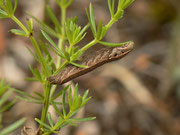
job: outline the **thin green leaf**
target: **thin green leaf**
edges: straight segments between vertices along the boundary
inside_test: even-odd
[[[60,53],[59,54],[58,50],[55,50],[57,49],[48,44],[45,44],[50,50],[59,56],[62,57]],[[64,55],[63,58],[65,58]]]
[[[27,102],[39,104],[43,104],[43,99],[42,101],[29,99],[21,96],[18,96],[16,97]]]
[[[103,24],[101,20],[98,25],[96,37],[97,40],[101,40],[102,36],[101,37],[102,34]]]
[[[72,56],[71,57],[71,61],[74,61],[78,59],[83,53],[83,51],[79,50],[77,50],[79,51]]]
[[[75,35],[75,37],[74,37],[74,43],[73,44],[76,44],[79,42],[85,37],[86,33],[84,33],[89,28],[89,24],[86,25],[81,31],[80,31]],[[84,34],[83,34],[84,33]]]
[[[63,120],[64,118],[64,116],[63,115],[58,108],[53,100],[51,100],[51,103],[54,108],[58,114]]]
[[[36,91],[32,92],[41,98],[44,99],[44,96],[40,93]]]
[[[72,91],[71,87],[69,87],[68,96],[68,103],[71,110],[72,103],[72,99],[73,101],[72,96]]]
[[[1,97],[0,102],[0,107],[5,103],[11,94],[13,92],[9,91],[7,92]]]
[[[47,56],[51,57],[51,55],[48,49],[46,48],[48,48],[46,44],[42,41],[40,39],[39,43],[40,41],[40,46],[43,51]]]
[[[82,97],[79,95],[77,98],[73,99],[73,103],[72,106],[71,111],[74,111],[80,108],[82,103]]]
[[[28,29],[31,33],[33,30],[33,20],[31,19],[30,18],[27,22]]]
[[[65,58],[64,57],[64,54],[63,53],[57,46],[49,36],[42,30],[41,31],[43,35],[55,49],[60,53],[61,57]]]
[[[62,101],[63,113],[65,117],[66,115],[66,108],[65,95],[65,91],[63,91],[62,95],[63,93],[63,95],[62,99],[63,97]]]
[[[45,59],[45,63],[46,61],[47,68],[50,73],[52,73],[51,67],[50,67],[49,63],[54,61],[52,59],[51,60],[49,56],[46,56]]]
[[[61,26],[56,16],[53,12],[49,6],[46,6],[47,12],[49,15],[49,16],[54,24],[59,34],[60,33],[61,35]]]
[[[65,59],[68,61],[70,61],[70,56],[68,52],[65,52],[64,55],[65,55]]]
[[[0,19],[9,18],[9,16],[4,16],[4,15],[0,13]]]
[[[70,86],[71,85],[67,85],[64,89],[60,90],[52,99],[54,100],[58,98],[58,97],[62,95],[63,91],[65,91],[66,93],[66,91]]]
[[[62,105],[62,102],[55,102],[57,101],[53,102],[58,105]]]
[[[111,16],[112,19],[114,16],[114,10],[115,0],[109,0],[108,1],[108,5]],[[112,3],[110,2],[112,1]]]
[[[4,16],[8,16],[8,14],[4,11],[1,9],[0,10],[0,14],[2,14]]]
[[[26,47],[27,49],[34,58],[36,61],[40,63],[40,62],[37,56],[32,52],[30,48]]]
[[[33,69],[33,68],[30,64],[29,67],[33,75],[41,82],[43,82],[41,74],[38,69]]]
[[[84,26],[84,27],[79,34],[80,35],[81,35],[88,29],[90,25],[88,24]]]
[[[65,122],[61,124],[58,128],[59,130],[69,124],[68,122]]]
[[[53,127],[53,123],[52,118],[50,113],[48,111],[48,121],[51,127]]]
[[[11,107],[16,103],[16,99],[13,99],[13,100],[7,103],[1,108],[0,109],[0,113],[1,113],[7,110]]]
[[[29,13],[26,13],[33,18],[39,25],[41,28],[42,29],[52,36],[53,36],[57,38],[59,38],[59,34],[57,33],[51,28],[46,24],[39,20],[35,17]]]
[[[71,121],[72,120],[67,120],[66,122],[71,125],[74,126],[78,126],[78,124]]]
[[[115,1],[116,0],[113,0],[112,3],[112,10],[111,17],[114,17],[114,11],[115,7],[114,9]]]
[[[14,4],[13,13],[14,13],[17,7],[17,3],[19,3],[17,1],[19,0],[14,0]]]
[[[23,36],[27,37],[27,35],[24,31],[16,29],[11,29],[10,32],[16,35]]]
[[[84,36],[85,37],[87,33],[82,34],[84,35],[78,35],[75,39],[73,44],[75,45],[76,44],[82,40],[83,38],[84,40]]]
[[[40,46],[41,44],[40,48],[41,47],[46,56],[48,56],[49,60],[49,62],[48,63],[52,70],[51,72],[56,70],[56,66],[54,62],[54,59],[52,58],[50,53],[48,49],[47,50],[48,46],[52,49],[53,48],[49,45],[45,45],[41,40],[40,42]],[[58,53],[58,55],[59,55],[59,54]]]
[[[9,84],[5,84],[4,82],[5,80],[3,78],[0,82],[0,96],[1,96],[10,88]]]
[[[72,47],[72,49],[70,53],[71,56],[77,52],[79,48],[78,46],[74,46],[76,47]]]
[[[113,47],[117,47],[121,46],[125,44],[127,44],[133,41],[129,41],[120,43],[112,43],[103,41],[99,41],[99,43],[105,46]]]
[[[108,0],[108,4],[109,10],[111,14],[112,17],[112,11],[111,0]]]
[[[73,99],[77,98],[78,96],[78,83],[77,85],[76,83],[75,88]]]
[[[88,121],[96,119],[96,117],[90,117],[86,118],[78,118],[68,119],[73,122],[77,122]]]
[[[48,134],[52,134],[52,133],[56,134],[60,132],[58,131],[53,131],[49,129],[44,128],[44,130],[43,128],[44,133]]]
[[[124,10],[125,9],[129,6],[135,1],[133,0],[123,0],[125,1],[120,1],[118,5],[118,8],[120,8]]]
[[[81,105],[81,107],[85,106],[87,103],[91,98],[90,96],[89,98],[88,98],[84,101],[83,102]]]
[[[7,9],[10,15],[11,14],[12,16],[13,12],[12,1],[11,0],[7,0],[5,1],[4,1]]]
[[[109,28],[105,26],[106,27],[103,27],[101,35],[101,37],[104,37],[106,33],[109,29]]]
[[[72,62],[70,62],[71,64],[77,67],[84,68],[88,68],[88,66],[86,65],[82,65]]]
[[[82,98],[83,102],[86,98],[89,92],[89,90],[86,90],[86,91],[83,96]]]
[[[14,123],[1,131],[0,134],[1,135],[7,135],[14,131],[15,130],[19,127],[23,125],[26,120],[27,119],[23,118],[19,120]]]
[[[51,129],[51,127],[37,118],[35,118],[35,122],[36,121],[41,125],[49,129]]]
[[[47,134],[51,134],[53,132],[49,129],[43,128],[43,131]]]
[[[10,88],[10,90],[14,91],[20,94],[28,97],[36,100],[42,101],[42,99],[31,95],[31,94],[18,90],[14,88]]]
[[[91,3],[90,2],[89,10],[90,14],[90,18],[91,26],[93,33],[94,36],[96,36],[96,26],[94,17],[94,13],[93,8]]]

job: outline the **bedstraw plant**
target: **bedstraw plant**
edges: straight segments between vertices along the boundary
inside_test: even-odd
[[[11,29],[10,31],[16,35],[21,36],[28,38],[31,42],[34,48],[34,54],[31,49],[27,48],[37,62],[40,64],[41,68],[39,69],[35,67],[30,66],[30,69],[33,75],[34,76],[25,80],[32,81],[37,81],[41,83],[43,90],[42,94],[35,91],[33,95],[27,93],[20,90],[14,89],[12,88],[10,89],[20,94],[19,98],[29,102],[35,103],[42,104],[42,111],[40,119],[36,118],[35,119],[38,123],[40,127],[38,133],[39,134],[48,135],[54,133],[58,133],[62,127],[70,124],[76,126],[78,121],[86,121],[95,119],[95,117],[83,118],[73,118],[74,115],[83,107],[87,104],[91,97],[88,97],[88,91],[87,89],[81,97],[78,92],[78,85],[75,86],[74,92],[72,92],[71,84],[67,86],[60,90],[56,89],[57,85],[53,85],[48,82],[47,78],[50,76],[55,75],[65,68],[67,64],[71,64],[75,66],[83,68],[87,68],[87,65],[80,65],[76,63],[76,62],[85,51],[89,48],[93,46],[98,43],[105,46],[112,46],[116,47],[121,45],[125,43],[112,43],[103,41],[103,38],[112,25],[116,22],[123,17],[124,10],[135,0],[117,0],[118,4],[115,8],[115,0],[107,0],[111,17],[108,23],[104,25],[102,21],[101,21],[96,25],[93,8],[92,4],[90,4],[89,9],[86,9],[88,20],[88,24],[83,27],[76,24],[77,20],[77,17],[66,19],[66,13],[67,9],[71,4],[74,0],[55,0],[61,11],[61,15],[60,20],[56,16],[53,11],[48,4],[48,0],[45,0],[46,6],[46,11],[48,18],[54,24],[54,28],[52,28],[48,25],[29,13],[27,13],[30,19],[28,19],[24,25],[14,14],[16,10],[17,6],[17,0],[0,0],[0,18],[8,18],[13,20],[21,29]],[[94,39],[90,42],[85,45],[81,48],[78,47],[77,44],[86,37],[86,31],[90,26]],[[46,40],[40,39],[35,38],[35,34],[33,30],[33,21],[38,22],[43,36]],[[59,117],[56,121],[52,121],[51,114],[47,112],[50,105],[52,105],[56,111]],[[50,50],[55,53],[57,57],[57,62],[51,55]],[[57,38],[58,42],[57,43],[52,40]],[[58,97],[62,97],[62,101],[58,101],[61,99]],[[65,98],[67,95],[67,100]]]

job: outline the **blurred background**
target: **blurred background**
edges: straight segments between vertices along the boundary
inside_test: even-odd
[[[180,135],[180,17],[179,0],[135,0],[135,2],[128,8],[125,11],[124,17],[114,25],[107,34],[104,40],[111,42],[123,42],[132,39],[135,43],[135,48],[128,56],[118,61],[107,64],[99,68],[92,72],[75,79],[73,83],[79,83],[80,89],[83,93],[86,89],[90,89],[90,95],[92,98],[85,108],[78,113],[76,117],[89,116],[96,116],[98,119],[88,122],[80,123],[78,127],[69,126],[62,129],[60,135]],[[36,90],[42,92],[40,83],[33,83],[24,81],[24,78],[32,75],[29,69],[29,64],[35,65],[37,64],[25,47],[32,47],[28,39],[11,34],[8,30],[18,27],[10,19],[0,20],[0,79],[5,78],[8,83],[13,87],[31,93]],[[87,17],[84,9],[88,7],[91,1],[95,10],[96,21],[103,20],[105,25],[110,19],[108,8],[107,0],[74,0],[67,13],[68,17],[78,16],[78,24],[83,26],[88,22]],[[42,105],[33,104],[22,101],[19,101],[8,111],[4,113],[3,124],[7,125],[24,116],[28,118],[26,126],[34,129],[38,127],[33,119],[40,116]],[[44,1],[40,0],[19,0],[16,16],[24,22],[30,17],[25,14],[26,10],[41,20],[44,20]],[[53,0],[51,1],[51,7],[59,17],[61,12]],[[90,30],[85,40],[79,45],[82,46],[93,39]],[[34,30],[38,36],[39,30],[36,23]],[[17,135],[21,133],[19,129],[11,135]],[[101,47],[101,45],[97,45],[93,48]],[[53,118],[56,119],[56,113]]]

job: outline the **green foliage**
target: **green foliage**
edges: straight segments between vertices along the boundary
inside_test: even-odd
[[[21,30],[16,29],[12,29],[9,31],[16,35],[21,36],[25,36],[26,37],[27,36],[25,32]]]
[[[41,124],[45,127],[44,130],[44,131],[48,131],[50,133],[57,133],[60,129],[66,125],[71,124],[69,125],[77,126],[77,124],[75,123],[82,121],[86,121],[95,119],[95,117],[83,118],[75,118],[77,119],[72,118],[78,111],[80,109],[87,104],[91,97],[88,97],[87,99],[88,91],[88,90],[85,92],[83,96],[80,96],[78,93],[78,85],[75,86],[74,96],[72,93],[72,89],[69,85],[62,90],[56,95],[51,99],[51,103],[54,108],[59,116],[59,119],[54,123],[52,120],[51,115],[52,114],[48,113],[48,124],[36,118],[35,120],[40,124]],[[58,107],[56,102],[55,104],[55,99],[56,99],[60,96],[62,96],[62,112]],[[66,103],[66,92],[68,89],[68,103]],[[68,104],[69,111],[66,110]]]
[[[17,7],[17,0],[14,0],[14,8],[11,0],[0,0],[0,18],[11,18],[13,16],[15,11]]]
[[[72,19],[74,20],[71,19],[67,20],[67,21],[65,25],[66,34],[70,47],[74,45],[81,41],[84,37],[85,37],[86,33],[84,33],[87,29],[89,25],[86,25],[81,31],[81,27],[79,26],[77,26],[76,21],[75,23],[74,19]],[[72,52],[71,47],[69,50],[69,53],[72,53],[71,50]]]
[[[56,16],[48,5],[46,6],[47,12],[51,20],[55,26],[57,33],[61,34],[62,33],[61,26],[57,18],[56,17]]]
[[[61,33],[58,33],[58,30],[57,32],[55,28],[55,30],[49,26],[45,23],[41,21],[35,17],[33,16],[29,13],[26,13],[35,20],[39,25],[41,29],[49,34],[54,37],[59,38],[61,37]]]
[[[7,91],[11,88],[10,87],[9,85],[4,83],[4,79],[0,81],[0,126],[1,132],[0,130],[0,135],[7,135],[12,132],[18,128],[25,122],[25,118],[21,118],[23,119],[17,121],[9,126],[3,129],[1,128],[3,127],[2,122],[2,118],[3,114],[2,113],[6,111],[12,107],[16,102],[16,99],[14,99],[10,101],[8,101],[9,96],[13,93],[11,91]]]
[[[63,8],[67,8],[73,1],[74,0],[56,0],[56,2],[59,6]]]
[[[125,9],[129,6],[135,1],[133,0],[119,0],[118,7],[118,11],[120,9],[124,10]]]
[[[7,83],[5,86],[4,81],[4,80],[3,78],[0,82],[0,97],[9,89],[9,85]]]
[[[120,43],[112,43],[103,41],[99,41],[100,44],[106,46],[112,47],[116,47],[129,43],[133,41],[128,41]]]
[[[48,82],[47,78],[60,72],[65,68],[67,64],[71,64],[78,67],[83,68],[87,68],[87,65],[80,65],[76,63],[76,62],[85,51],[91,47],[98,43],[105,46],[109,46],[113,47],[120,46],[130,41],[125,42],[121,43],[113,43],[107,42],[102,40],[107,32],[115,22],[122,18],[124,11],[134,0],[118,0],[118,4],[115,8],[115,0],[108,0],[108,5],[111,17],[108,23],[104,24],[100,21],[96,23],[93,6],[90,3],[89,10],[87,8],[86,11],[89,23],[83,27],[78,25],[77,24],[77,17],[68,19],[66,17],[66,11],[73,1],[74,0],[56,0],[56,2],[59,7],[61,11],[61,23],[49,6],[50,5],[45,5],[47,15],[50,20],[54,26],[52,28],[45,22],[40,21],[40,20],[29,13],[28,14],[32,19],[27,20],[26,25],[22,24],[19,19],[14,16],[14,13],[17,7],[17,0],[14,0],[14,6],[11,0],[0,0],[0,18],[9,18],[13,20],[21,29],[12,29],[11,32],[16,35],[21,36],[28,37],[34,47],[34,51],[28,48],[27,48],[30,53],[39,64],[41,69],[34,67],[30,66],[30,69],[34,77],[26,78],[26,80],[31,81],[37,81],[42,84],[43,92],[39,93],[36,89],[33,94],[30,94],[17,89],[11,88],[2,81],[1,80],[0,87],[0,96],[4,94],[4,95],[0,100],[0,107],[4,104],[11,92],[6,92],[6,89],[10,89],[18,94],[18,98],[26,101],[43,105],[43,107],[40,119],[36,118],[35,119],[40,126],[40,134],[48,135],[54,133],[58,133],[61,128],[67,125],[77,126],[77,122],[92,120],[96,117],[84,118],[73,118],[74,115],[83,107],[87,104],[91,97],[87,97],[88,93],[88,90],[81,96],[78,91],[79,89],[77,84],[75,87],[74,93],[70,85],[60,90],[57,89],[56,95],[55,93],[56,89],[56,85],[53,85]],[[90,27],[93,34],[94,39],[90,42],[85,45],[80,50],[77,45],[86,37],[86,30]],[[37,40],[34,35],[33,26],[33,19],[39,24],[43,37],[41,40]],[[59,117],[57,121],[52,121],[51,113],[48,113],[48,107],[52,105]],[[14,103],[14,101],[0,109],[0,113],[13,105]],[[19,121],[13,125],[11,129],[17,126],[22,124],[24,120]],[[50,50],[56,54],[57,58],[57,63],[51,55]],[[58,43],[54,42],[58,40]]]
[[[43,35],[49,42],[52,46],[53,47],[50,46],[51,49],[52,47],[52,51],[53,49],[55,53],[59,56],[63,58],[65,58],[65,54],[61,51],[50,37],[42,30],[43,31],[41,31]]]
[[[15,122],[1,131],[0,130],[0,135],[8,135],[9,134],[18,128],[23,125],[26,120],[27,119],[23,118]]]

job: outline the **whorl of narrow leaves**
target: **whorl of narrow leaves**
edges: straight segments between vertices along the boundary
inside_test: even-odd
[[[13,16],[15,11],[17,7],[17,0],[14,0],[14,5],[13,7],[12,0],[0,0],[0,18],[9,18]]]

